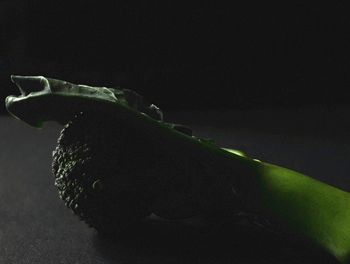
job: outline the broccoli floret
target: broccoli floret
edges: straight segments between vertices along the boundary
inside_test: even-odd
[[[150,214],[150,209],[152,194],[147,188],[147,179],[142,178],[143,175],[136,175],[133,170],[129,170],[131,163],[125,162],[128,157],[127,153],[133,148],[133,141],[128,139],[133,136],[120,126],[116,129],[111,128],[108,118],[98,121],[102,118],[93,118],[93,114],[88,116],[81,113],[73,118],[63,129],[58,140],[58,144],[53,153],[52,169],[55,176],[55,184],[58,188],[60,197],[70,209],[89,225],[94,227],[100,231],[108,233],[118,231],[130,223]]]
[[[175,163],[170,151],[164,151],[155,137],[149,136],[144,131],[141,133],[115,117],[106,115],[101,118],[101,113],[96,114],[92,111],[88,113],[79,113],[66,125],[61,132],[56,149],[54,150],[52,168],[60,198],[65,202],[66,206],[73,210],[82,220],[102,233],[114,233],[120,231],[130,224],[141,219],[153,213],[166,218],[181,218],[198,214],[198,205],[190,195],[192,186],[189,181],[183,181],[184,177],[175,174],[182,171],[184,175],[188,169],[185,162],[181,164],[181,160]],[[176,172],[171,172],[169,165],[176,166]]]

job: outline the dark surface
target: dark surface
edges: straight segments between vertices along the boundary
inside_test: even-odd
[[[44,130],[36,130],[17,120],[7,117],[0,117],[0,263],[95,263],[99,264],[106,263],[331,263],[335,262],[328,255],[302,242],[276,236],[256,228],[248,228],[244,225],[234,225],[227,221],[209,228],[200,228],[182,224],[152,221],[135,226],[120,238],[111,240],[100,236],[81,222],[59,200],[51,172],[51,152],[54,148],[60,127],[50,122]],[[349,140],[350,122],[347,117],[349,109],[304,109],[265,111],[219,112],[180,112],[168,114],[168,120],[179,122],[192,126],[196,135],[215,138],[219,145],[240,149],[257,158],[288,167],[318,178],[349,191],[350,183],[348,178],[350,150]]]

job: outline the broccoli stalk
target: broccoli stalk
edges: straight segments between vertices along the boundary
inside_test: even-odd
[[[12,76],[12,81],[20,88],[21,96],[7,96],[6,101],[7,110],[14,116],[36,127],[41,127],[45,121],[54,120],[65,126],[58,141],[53,160],[53,170],[60,196],[72,210],[86,222],[101,232],[118,232],[127,225],[152,213],[170,219],[183,218],[203,214],[225,214],[235,212],[247,212],[262,216],[283,227],[291,233],[299,235],[313,242],[333,255],[342,263],[350,263],[350,194],[344,191],[294,171],[253,159],[233,150],[221,148],[211,142],[192,136],[189,130],[183,127],[163,122],[161,111],[155,106],[146,102],[141,96],[129,90],[77,85],[62,81],[38,76]]]

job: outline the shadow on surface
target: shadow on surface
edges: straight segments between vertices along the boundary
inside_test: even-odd
[[[94,236],[94,243],[96,248],[103,257],[112,263],[213,263],[317,263],[338,263],[333,257],[310,245],[303,241],[288,238],[274,234],[269,231],[253,226],[242,225],[226,224],[209,228],[201,228],[185,225],[183,223],[169,222],[149,221],[141,224],[127,231],[122,235],[117,238],[109,238],[99,235]]]

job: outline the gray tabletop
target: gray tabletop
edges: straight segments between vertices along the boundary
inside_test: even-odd
[[[51,154],[61,127],[51,122],[42,130],[34,129],[19,121],[6,116],[1,116],[0,124],[0,263],[98,263],[268,263],[334,263],[333,259],[318,249],[300,242],[272,235],[263,230],[225,223],[205,230],[178,223],[149,221],[134,227],[121,237],[112,239],[103,237],[83,223],[67,209],[58,197],[51,172]],[[286,110],[216,111],[198,111],[170,113],[167,120],[192,126],[196,135],[215,139],[219,145],[239,149],[256,158],[297,170],[346,190],[350,192],[350,182],[348,176],[350,165],[350,146],[349,142],[350,126],[348,119],[349,109],[342,108],[332,109],[303,109]]]

